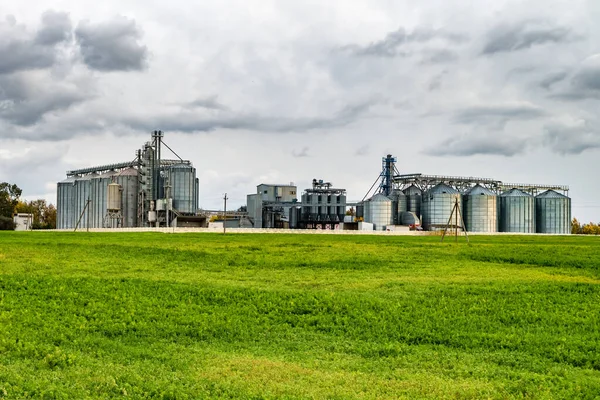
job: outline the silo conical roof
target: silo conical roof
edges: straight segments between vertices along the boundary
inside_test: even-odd
[[[465,195],[469,196],[482,195],[489,196],[493,196],[497,195],[493,191],[478,184],[477,184],[466,192]]]
[[[548,190],[536,196],[536,198],[568,198],[568,197],[553,190]]]
[[[417,187],[414,184],[410,186],[403,191],[405,195],[409,196],[412,195],[422,195],[422,190]]]
[[[392,200],[388,197],[381,193],[379,193],[371,197],[370,201],[373,202],[391,202]]]
[[[501,194],[501,197],[531,197],[533,196],[521,190],[514,188],[513,188]]]
[[[430,194],[460,194],[459,191],[443,183],[439,183],[428,191],[427,193]]]

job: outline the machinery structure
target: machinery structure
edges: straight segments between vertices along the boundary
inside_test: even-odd
[[[385,230],[390,226],[399,225],[416,221],[410,225],[422,225],[425,230],[442,230],[446,225],[454,204],[458,203],[463,211],[464,226],[453,228],[479,232],[504,232],[570,234],[571,201],[568,196],[569,186],[561,185],[506,183],[496,179],[439,175],[411,174],[399,174],[396,167],[396,158],[388,154],[382,161],[382,171],[357,208],[366,221],[374,224],[376,230]],[[374,196],[366,199],[378,182],[379,186]],[[391,208],[391,212],[385,211]]]
[[[67,178],[57,184],[57,229],[92,228],[100,228],[168,226],[176,217],[182,224],[186,217],[193,217],[198,209],[199,191],[199,182],[196,176],[196,170],[190,161],[181,159],[164,141],[163,131],[152,131],[151,141],[145,143],[141,150],[137,150],[135,159],[131,161],[97,166],[67,171]],[[163,146],[175,155],[177,159],[162,159]]]

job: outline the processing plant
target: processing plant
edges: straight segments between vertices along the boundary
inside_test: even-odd
[[[461,229],[470,232],[501,232],[526,233],[569,234],[571,226],[571,200],[568,196],[569,186],[558,185],[524,184],[507,183],[497,180],[485,178],[414,174],[399,174],[396,168],[396,158],[390,155],[382,159],[382,171],[362,202],[357,205],[357,215],[363,217],[365,221],[374,224],[374,230],[385,230],[394,225],[422,226],[424,230]],[[461,225],[449,219],[456,203],[461,213]],[[373,197],[366,199],[378,182],[380,186]]]
[[[67,178],[57,184],[57,229],[173,226],[177,224],[183,225],[195,218],[199,199],[199,182],[196,176],[196,170],[190,161],[181,159],[163,140],[164,136],[161,131],[153,131],[151,137],[151,141],[145,143],[141,149],[137,150],[135,159],[131,161],[67,171]],[[175,159],[162,159],[163,147],[178,157]]]

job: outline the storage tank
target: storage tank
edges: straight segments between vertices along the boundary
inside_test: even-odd
[[[114,178],[115,182],[121,186],[121,211],[123,218],[123,227],[134,227],[138,226],[138,211],[139,179],[138,170],[134,168],[128,168],[117,173]]]
[[[536,222],[536,233],[561,234],[571,234],[571,199],[568,197],[553,190],[548,190],[535,197]]]
[[[94,227],[99,228],[103,227],[104,219],[107,212],[108,185],[112,182],[112,177],[117,173],[114,171],[109,171],[91,179],[92,202],[90,206],[92,210],[91,226]]]
[[[115,212],[119,212],[121,209],[121,186],[118,184],[113,182],[108,185],[107,198],[107,211]]]
[[[500,222],[499,227],[501,232],[528,233],[535,233],[536,228],[535,217],[535,201],[533,196],[516,188],[510,190],[500,195]]]
[[[414,213],[406,211],[399,213],[399,223],[400,225],[409,226],[411,225],[420,226],[420,221],[418,217]]]
[[[422,213],[422,225],[425,230],[441,230],[446,227],[456,201],[457,200],[462,211],[462,196],[457,190],[443,183],[441,183],[428,190],[422,197],[421,211]],[[456,221],[453,216],[453,220],[449,223],[453,226]],[[458,221],[458,226],[462,225],[459,216]]]
[[[407,207],[406,211],[414,212],[420,219],[421,215],[422,193],[422,190],[414,185],[411,185],[402,192],[406,195],[407,201]]]
[[[463,196],[463,202],[464,206],[463,215],[467,231],[470,232],[498,232],[498,197],[494,192],[478,184],[466,192]]]
[[[94,217],[92,205],[96,200],[92,195],[92,191],[91,180],[99,175],[95,173],[76,178],[74,185],[74,204],[73,208],[75,215],[73,226],[73,229],[77,224],[77,222],[81,216],[79,228],[94,227],[93,222],[93,217]],[[89,198],[90,203],[86,209],[86,207]]]
[[[393,224],[392,200],[388,197],[381,193],[375,195],[365,203],[365,222],[374,223],[374,230],[385,230],[386,226]]]
[[[76,223],[75,212],[75,190],[74,186],[76,178],[75,177],[71,177],[57,183],[57,216],[56,225],[57,229],[73,229]]]
[[[407,211],[408,204],[407,203],[407,197],[402,191],[398,190],[394,190],[390,196],[393,201],[393,205],[394,221],[395,224],[401,224],[401,213]]]
[[[181,213],[192,214],[197,211],[197,206],[194,201],[196,197],[196,171],[194,167],[186,164],[178,164],[169,167],[169,181],[171,188],[171,197],[173,200],[173,208]]]

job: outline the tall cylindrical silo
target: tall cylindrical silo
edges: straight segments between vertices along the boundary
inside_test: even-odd
[[[135,227],[137,226],[139,179],[138,170],[134,168],[129,168],[119,172],[115,176],[115,182],[121,186],[121,211],[123,218],[123,227]]]
[[[112,181],[112,177],[117,173],[114,171],[109,171],[91,179],[92,195],[91,194],[92,202],[89,206],[92,208],[91,227],[99,228],[103,227],[105,217],[107,213],[107,194],[108,186]]]
[[[553,190],[549,190],[540,194],[535,198],[536,220],[536,233],[561,234],[570,234],[571,230],[571,199]]]
[[[75,196],[74,204],[75,220],[74,227],[76,226],[78,221],[80,221],[79,228],[94,227],[92,218],[93,214],[92,204],[95,200],[92,195],[92,189],[91,180],[99,174],[93,173],[77,178],[74,183],[74,188]]]
[[[62,181],[58,182],[57,187],[57,229],[73,229],[75,225],[75,191],[74,186],[76,179],[75,177],[70,177]]]
[[[527,233],[535,233],[536,229],[535,216],[535,201],[533,196],[516,188],[514,188],[500,195],[500,225],[499,223],[500,232]]]
[[[411,185],[403,191],[406,196],[407,200],[407,207],[406,211],[412,212],[421,218],[422,191],[422,190],[415,186],[416,185]]]
[[[169,180],[171,188],[171,197],[173,200],[173,208],[181,213],[192,214],[196,212],[194,205],[194,201],[196,190],[195,180],[196,178],[196,171],[194,167],[184,164],[178,164],[169,167]]]
[[[380,193],[373,196],[369,201],[365,202],[365,222],[373,223],[375,230],[385,230],[388,225],[392,225],[394,223],[393,219],[392,200],[388,197],[381,193]]]
[[[467,191],[463,196],[463,202],[464,206],[463,215],[465,222],[466,228],[468,232],[498,232],[498,197],[494,192],[478,184]]]
[[[408,206],[408,202],[407,197],[402,191],[398,190],[394,190],[390,196],[393,201],[394,223],[400,225],[401,223],[401,214],[407,211]]]
[[[422,217],[422,225],[425,230],[441,230],[445,228],[452,213],[456,200],[457,200],[462,211],[462,196],[457,190],[441,182],[423,194],[421,207]],[[455,225],[456,221],[454,216],[450,225]],[[458,218],[458,225],[461,225],[460,215]]]

